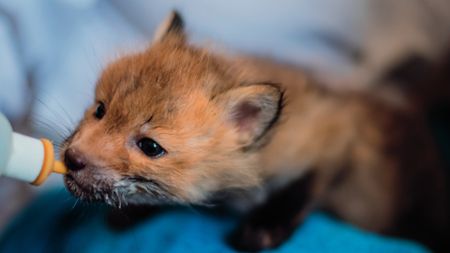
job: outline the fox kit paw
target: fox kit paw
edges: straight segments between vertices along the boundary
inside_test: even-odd
[[[256,224],[243,224],[228,237],[228,243],[235,249],[239,251],[250,252],[256,252],[267,249],[275,248],[279,246],[290,236],[289,229],[284,227],[280,225]]]

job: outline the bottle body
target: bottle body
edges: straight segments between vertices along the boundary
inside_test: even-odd
[[[43,144],[41,140],[22,135],[17,133],[12,133],[12,140],[11,151],[8,163],[4,171],[4,175],[24,181],[29,182],[34,182],[39,175],[44,161],[45,153]]]
[[[45,139],[41,140],[16,133],[14,133],[11,126],[5,117],[0,112],[0,176],[6,176],[37,185],[39,185],[45,181],[50,173],[57,168],[57,173],[65,173],[65,169],[63,164],[55,161],[54,157],[53,146],[50,141]]]

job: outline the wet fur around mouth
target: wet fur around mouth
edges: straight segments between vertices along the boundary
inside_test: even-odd
[[[69,174],[65,176],[65,184],[70,193],[81,200],[89,202],[101,202],[119,208],[132,204],[150,203],[153,204],[162,204],[179,203],[180,201],[177,197],[170,193],[166,186],[154,180],[144,178],[139,176],[133,177],[125,177],[117,182],[114,183],[105,181],[100,181],[93,183],[86,184],[79,182],[73,175]]]
[[[87,185],[80,183],[73,175],[69,174],[65,176],[64,181],[65,184],[70,193],[81,200],[89,202],[104,202],[108,204],[113,205],[118,199],[111,194],[112,190],[105,182],[103,183],[100,182],[96,184]]]

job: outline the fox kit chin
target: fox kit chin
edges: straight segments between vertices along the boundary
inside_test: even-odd
[[[108,66],[98,80],[95,102],[87,111],[78,128],[66,142],[62,153],[66,164],[70,171],[65,180],[67,188],[77,197],[90,201],[102,201],[115,206],[130,204],[207,204],[225,193],[230,197],[222,200],[226,202],[237,202],[244,191],[249,211],[247,217],[229,239],[233,246],[242,250],[258,250],[276,247],[286,240],[307,214],[315,208],[322,208],[364,229],[417,239],[433,247],[441,240],[447,224],[443,177],[424,124],[407,106],[397,108],[364,93],[340,94],[321,88],[296,68],[267,60],[238,56],[222,56],[188,44],[181,19],[175,12],[159,29],[150,48],[144,52],[124,57]]]

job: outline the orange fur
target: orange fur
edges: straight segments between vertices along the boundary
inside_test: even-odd
[[[77,131],[66,143],[67,148],[74,148],[83,153],[90,166],[84,170],[70,173],[75,183],[68,183],[69,189],[81,197],[100,199],[96,194],[103,194],[114,200],[108,193],[123,185],[117,183],[127,177],[141,177],[162,183],[169,193],[171,200],[183,203],[202,203],[217,192],[226,190],[263,188],[269,187],[268,182],[279,182],[270,186],[276,190],[309,171],[313,171],[319,176],[312,192],[318,204],[331,210],[339,216],[364,228],[389,233],[401,216],[420,205],[429,205],[438,208],[440,199],[435,193],[443,188],[438,165],[418,161],[422,159],[436,161],[424,123],[407,104],[398,108],[366,92],[341,94],[323,89],[296,67],[278,63],[270,60],[239,56],[223,56],[186,44],[185,37],[170,32],[155,42],[147,51],[122,58],[105,69],[96,87],[96,101],[102,101],[106,107],[106,115],[102,120],[94,119],[95,103],[87,112]],[[253,149],[243,151],[252,140],[253,132],[239,133],[228,113],[234,102],[254,96],[259,99],[259,94],[265,94],[264,106],[271,109],[275,104],[266,104],[280,92],[262,84],[268,82],[276,82],[287,97],[280,117]],[[134,143],[143,136],[153,138],[167,150],[166,156],[154,159],[145,156]],[[124,200],[139,203],[151,202],[145,191],[135,190],[122,193]],[[423,196],[435,196],[434,200],[421,197],[418,201],[404,199],[417,187],[425,187]],[[440,217],[427,221],[437,225],[445,215],[439,213]],[[73,184],[89,189],[92,196]],[[256,132],[263,133],[264,129],[256,127]],[[417,177],[422,177],[423,182],[417,183]],[[405,148],[401,143],[410,143]]]

